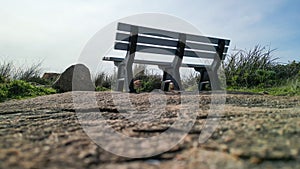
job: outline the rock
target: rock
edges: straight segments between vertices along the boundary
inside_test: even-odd
[[[54,88],[59,90],[59,92],[78,91],[94,91],[95,89],[95,87],[91,79],[90,71],[89,70],[85,65],[81,64],[77,64],[69,67],[61,74],[57,81],[54,82],[53,87]]]
[[[48,72],[47,74],[47,72],[43,74],[42,79],[48,80],[52,82],[56,81],[57,79],[60,75],[59,73],[52,73]]]

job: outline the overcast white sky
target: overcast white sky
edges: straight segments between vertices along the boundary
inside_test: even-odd
[[[197,0],[163,0],[153,0],[149,1],[143,0],[112,0],[108,1],[92,0],[9,0],[10,1],[0,0],[0,59],[13,61],[18,64],[37,62],[43,61],[43,65],[44,71],[50,71],[61,72],[71,64],[76,62],[86,44],[95,33],[108,24],[118,19],[132,15],[142,13],[162,13],[178,17],[190,23],[196,27],[205,35],[230,38],[231,42],[231,48],[247,49],[252,48],[257,44],[268,46],[278,49],[273,53],[275,57],[279,57],[281,62],[286,62],[296,60],[300,61],[300,55],[298,51],[300,47],[300,31],[299,27],[300,23],[300,1],[284,0],[267,0],[263,1],[259,0],[246,1],[236,0],[217,0],[211,1]]]

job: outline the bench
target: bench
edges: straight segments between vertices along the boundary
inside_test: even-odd
[[[164,30],[141,26],[134,25],[123,23],[118,23],[116,36],[116,40],[114,46],[115,50],[127,51],[125,58],[113,57],[103,57],[103,61],[113,61],[117,68],[117,74],[116,91],[125,91],[129,92],[129,88],[133,78],[133,72],[132,67],[133,63],[156,65],[163,71],[163,81],[171,80],[175,86],[175,90],[183,90],[180,78],[179,67],[187,67],[192,68],[196,71],[200,72],[201,76],[198,86],[199,90],[204,90],[207,83],[210,83],[212,89],[220,89],[220,86],[217,71],[223,59],[224,61],[230,41],[225,39],[190,34]],[[143,59],[138,59],[134,57],[137,52],[162,55],[174,56],[170,61],[158,61],[151,58]],[[184,60],[189,58],[196,58],[208,59],[211,61],[209,65],[196,62],[185,62]]]

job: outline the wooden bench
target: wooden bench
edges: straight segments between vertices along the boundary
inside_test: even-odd
[[[130,84],[132,83],[133,75],[132,67],[133,63],[156,65],[163,71],[163,81],[170,80],[175,84],[175,90],[183,90],[180,78],[179,67],[187,67],[192,68],[201,73],[201,77],[198,86],[200,91],[205,88],[205,84],[210,83],[213,89],[219,89],[220,87],[217,72],[222,60],[224,60],[227,52],[230,41],[225,39],[189,34],[158,29],[122,23],[118,23],[116,37],[114,48],[116,50],[128,51],[124,58],[114,57],[103,57],[103,61],[113,61],[118,68],[117,73],[116,91],[122,91],[125,89],[128,93]],[[151,58],[143,59],[136,59],[134,55],[138,52],[152,54],[156,54],[172,56],[172,60],[166,61],[158,61]],[[193,63],[182,61],[187,58],[194,58],[210,59],[211,61],[209,65],[194,61]]]

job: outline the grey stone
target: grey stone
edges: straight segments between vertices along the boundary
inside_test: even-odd
[[[62,73],[58,79],[54,82],[53,87],[54,88],[59,90],[59,92],[78,91],[94,91],[95,89],[95,87],[91,79],[91,75],[89,70],[85,65],[81,64],[77,64],[69,67]]]

